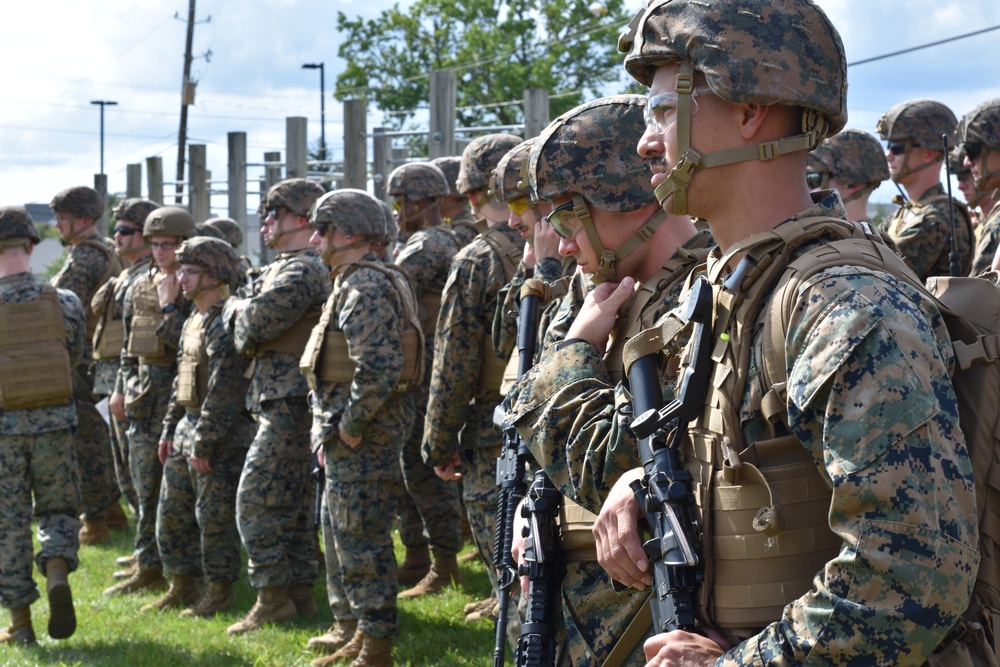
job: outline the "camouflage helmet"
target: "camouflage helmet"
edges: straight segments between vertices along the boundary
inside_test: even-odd
[[[422,161],[403,164],[392,171],[388,179],[387,193],[391,196],[397,197],[402,196],[410,200],[439,199],[449,195],[450,189],[445,175],[442,170],[431,162]]]
[[[218,228],[208,225],[207,222],[201,222],[196,224],[196,232],[195,236],[200,237],[209,237],[224,240],[221,232]]]
[[[149,213],[144,222],[143,229],[143,236],[148,238],[154,236],[173,236],[187,239],[193,237],[197,234],[196,225],[192,216],[185,208],[174,206],[162,206]]]
[[[868,132],[857,129],[845,129],[836,135],[825,140],[810,156],[809,163],[810,167],[819,162],[825,167],[824,171],[832,177],[850,184],[877,184],[890,178],[884,151],[878,140]]]
[[[386,246],[392,245],[396,243],[399,237],[400,232],[399,225],[392,207],[388,204],[381,200],[378,200],[383,209],[385,224],[385,230],[383,234],[378,237],[377,241]]]
[[[550,201],[561,195],[579,194],[587,203],[605,212],[622,213],[636,210],[656,201],[649,187],[649,161],[626,147],[635,147],[645,130],[644,111],[646,100],[645,96],[632,94],[599,98],[570,110],[551,123],[536,140],[530,152],[527,173],[533,198],[538,201]]]
[[[379,237],[386,233],[386,213],[383,203],[363,190],[355,189],[338,189],[325,194],[316,200],[310,213],[310,220],[313,225],[328,224],[340,230],[346,234]]]
[[[34,245],[40,243],[41,239],[37,229],[28,211],[24,207],[10,206],[2,206],[0,210],[0,249],[17,245],[22,245],[26,239]]]
[[[967,155],[972,154],[972,150],[980,141],[982,146],[979,170],[980,174],[976,182],[977,189],[982,192],[997,187],[993,183],[1000,174],[1000,168],[992,171],[987,170],[988,159],[990,151],[1000,149],[1000,97],[980,104],[964,116],[959,127],[960,140]]]
[[[845,126],[847,119],[847,83],[845,51],[839,34],[823,11],[810,0],[716,0],[712,2],[693,0],[652,0],[631,21],[627,31],[619,38],[618,49],[626,54],[624,65],[626,71],[642,85],[649,87],[656,67],[670,63],[686,63],[704,74],[713,93],[729,102],[796,106],[819,113],[826,122],[819,122],[815,117],[806,120],[806,130],[815,129],[819,139],[834,134]]]
[[[916,99],[899,103],[888,110],[878,121],[876,128],[883,140],[889,142],[909,142],[914,146],[919,146],[929,150],[942,150],[942,135],[947,135],[949,144],[955,143],[957,120],[953,112],[943,103],[928,99]]]
[[[279,208],[284,208],[296,215],[308,217],[315,201],[326,193],[324,188],[316,182],[303,178],[284,179],[270,188],[261,204],[261,211]]]
[[[128,198],[118,203],[113,212],[113,216],[116,221],[123,220],[130,222],[142,228],[146,218],[150,212],[151,212],[162,205],[147,199],[137,198]]]
[[[461,158],[457,156],[445,156],[431,160],[432,163],[440,168],[444,174],[449,187],[449,192],[448,196],[458,198],[463,196],[457,189],[456,184],[458,177],[461,164]]]
[[[240,261],[233,248],[223,239],[207,236],[196,236],[185,241],[179,246],[175,257],[178,264],[189,264],[201,266],[216,279],[231,286],[236,286],[240,281]]]
[[[211,227],[219,232],[222,239],[229,243],[232,247],[236,248],[242,244],[243,240],[243,233],[238,223],[233,219],[226,217],[216,217],[206,220],[203,224]]]
[[[491,182],[490,193],[498,201],[512,201],[531,196],[527,174],[528,158],[532,147],[535,143],[535,139],[533,138],[522,142],[513,148],[500,159]]]
[[[84,218],[95,220],[101,218],[105,210],[105,204],[104,197],[95,189],[84,186],[76,186],[64,190],[55,195],[50,204],[50,208],[56,212],[66,212]]]
[[[948,160],[948,168],[951,174],[957,177],[971,172],[971,168],[965,164],[965,160],[966,154],[963,143],[958,143],[950,149]]]
[[[492,173],[503,156],[523,140],[519,137],[509,134],[498,133],[485,135],[474,138],[463,151],[459,173],[456,184],[459,193],[466,194],[472,191],[487,190]]]

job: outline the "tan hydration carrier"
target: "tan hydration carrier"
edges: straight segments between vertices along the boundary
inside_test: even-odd
[[[72,396],[72,373],[65,341],[66,334],[63,314],[56,289],[44,283],[41,287],[41,297],[31,302],[9,303],[0,298],[0,409],[9,410],[45,407],[68,404]]]
[[[123,320],[115,317],[115,298],[120,285],[124,284],[129,272],[126,268],[115,278],[111,278],[102,285],[91,300],[91,309],[98,322],[92,338],[94,358],[98,360],[115,359],[120,356],[124,342],[125,333]]]
[[[178,362],[177,383],[177,403],[185,408],[200,409],[207,393],[208,377],[208,363],[204,335],[204,315],[194,311],[185,322],[182,337],[180,358]]]
[[[349,353],[349,344],[343,332],[333,328],[336,315],[331,307],[326,307],[311,333],[300,362],[300,368],[311,389],[315,390],[320,382],[331,382],[339,384],[350,384],[353,380],[356,365]],[[416,298],[404,273],[399,267],[374,262],[360,261],[338,275],[338,281],[360,266],[377,271],[388,278],[393,286],[403,307],[402,334],[403,369],[397,383],[397,391],[406,391],[419,385],[423,378],[425,369],[424,340]]]
[[[155,274],[148,274],[136,280],[133,287],[133,314],[126,351],[129,356],[138,358],[140,363],[152,365],[169,365],[175,361],[174,355],[167,355],[167,349],[156,333],[164,318],[155,284]]]
[[[105,255],[107,262],[107,267],[97,283],[103,284],[111,277],[120,274],[124,268],[122,260],[103,238],[89,238],[82,241],[77,245],[94,248]],[[99,317],[90,306],[90,304],[84,304],[87,315],[87,340],[94,340],[99,321]]]
[[[508,362],[508,357],[498,357],[491,337],[487,331],[483,336],[481,344],[480,355],[481,362],[479,377],[477,381],[477,396],[484,396],[492,394],[499,396],[500,389],[503,383],[504,372]],[[504,273],[504,285],[512,280],[518,263],[522,254],[522,250],[509,241],[499,229],[488,229],[479,236],[499,255]]]

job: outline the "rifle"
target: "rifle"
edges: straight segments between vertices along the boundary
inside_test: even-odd
[[[319,457],[315,451],[312,457],[313,466],[310,475],[314,481],[315,485],[315,492],[313,512],[313,524],[314,528],[318,528],[321,523],[321,515],[323,496],[325,489],[325,469],[319,462]]]
[[[694,503],[691,474],[681,464],[678,446],[686,434],[688,425],[700,412],[710,380],[713,303],[711,285],[703,276],[692,285],[687,302],[687,319],[694,323],[691,363],[684,370],[676,399],[664,408],[656,354],[636,359],[628,374],[636,417],[630,427],[637,439],[645,475],[630,485],[653,535],[643,545],[653,567],[653,588],[650,600],[655,632],[678,630],[699,632],[695,613],[696,591],[703,578],[700,566],[699,541],[700,527],[690,518],[690,510]]]
[[[497,460],[496,477],[498,496],[493,558],[498,574],[499,615],[497,620],[494,653],[494,667],[502,667],[505,660],[507,619],[511,588],[518,582],[518,567],[511,554],[514,535],[514,525],[518,506],[527,493],[528,487],[525,477],[525,467],[531,456],[530,451],[516,430],[498,406],[493,420],[500,419],[502,432],[502,450]],[[539,280],[527,280],[521,289],[518,322],[517,346],[519,355],[517,372],[518,378],[526,373],[532,365],[537,337],[539,303],[544,292],[544,285]]]
[[[954,203],[952,198],[951,175],[949,160],[949,146],[947,133],[942,133],[942,140],[944,161],[947,189],[949,212],[950,236],[949,271],[952,277],[957,277],[962,275],[960,258],[957,245]]]
[[[555,664],[555,620],[558,614],[558,606],[561,562],[558,558],[556,521],[559,514],[562,495],[543,470],[537,470],[528,493],[528,501],[522,508],[522,516],[530,520],[524,551],[525,564],[520,568],[520,574],[528,576],[529,584],[528,608],[518,643],[515,662],[518,667],[549,667]]]

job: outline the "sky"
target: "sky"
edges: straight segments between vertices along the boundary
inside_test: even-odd
[[[0,109],[0,204],[47,203],[56,192],[72,185],[91,185],[100,168],[100,110],[91,100],[113,100],[119,104],[105,107],[104,163],[110,193],[124,193],[127,165],[162,155],[165,178],[171,181],[176,171],[182,69],[188,3],[181,0],[37,0],[7,6],[0,30],[0,53],[5,66]],[[227,132],[247,132],[249,163],[262,163],[264,151],[284,151],[286,116],[309,117],[309,142],[316,142],[320,133],[319,71],[300,69],[304,62],[326,63],[326,139],[335,159],[343,154],[342,104],[329,95],[344,64],[338,57],[337,13],[374,18],[394,0],[198,0],[192,73],[198,83],[195,104],[189,108],[188,142],[205,144],[214,180],[226,178]],[[1000,96],[1000,71],[988,53],[1000,53],[999,30],[896,57],[849,67],[849,126],[873,132],[880,114],[898,102],[923,96],[941,100],[960,117],[980,102]],[[819,0],[842,35],[849,63],[1000,24],[1000,2],[989,0]],[[896,189],[884,184],[871,200],[889,201]],[[383,123],[381,113],[369,104],[368,129]],[[213,213],[224,214],[225,196],[213,197]],[[250,178],[263,176],[263,167],[249,167]],[[639,11],[643,0],[627,0],[630,10]],[[395,0],[404,8],[413,0]]]

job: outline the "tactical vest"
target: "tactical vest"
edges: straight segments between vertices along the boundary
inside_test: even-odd
[[[289,353],[297,355],[302,354],[309,340],[312,331],[319,321],[322,313],[322,304],[314,304],[289,328],[273,339],[262,343],[256,346],[256,357],[267,351]],[[285,263],[274,262],[270,265],[264,275],[261,288],[262,292],[270,289]]]
[[[356,365],[349,355],[349,345],[344,333],[333,328],[337,314],[332,307],[324,307],[321,315],[308,340],[300,361],[300,369],[312,390],[316,390],[319,382],[331,382],[339,384],[349,384],[353,381]],[[364,261],[359,261],[337,276],[337,283],[358,267],[370,268],[387,277],[394,288],[403,309],[401,320],[402,336],[403,367],[397,383],[397,391],[406,391],[420,385],[425,371],[424,339],[416,298],[403,270],[395,265]],[[335,282],[334,292],[339,287]]]
[[[121,273],[124,269],[124,265],[121,259],[113,249],[101,238],[90,237],[78,243],[77,246],[85,246],[97,249],[103,253],[107,260],[106,268],[99,278],[98,284],[104,284],[108,279]],[[95,333],[100,319],[89,306],[91,304],[84,304],[87,312],[87,340],[94,340]]]
[[[499,396],[499,392],[503,382],[504,372],[508,362],[508,357],[498,357],[491,336],[483,334],[480,352],[481,365],[477,384],[479,396],[494,395]],[[504,274],[504,285],[512,280],[518,264],[523,253],[523,249],[516,246],[498,229],[491,229],[484,231],[480,236],[497,254],[501,262]]]
[[[921,217],[934,211],[934,205],[941,203],[950,204],[958,214],[955,221],[956,227],[961,226],[966,230],[968,242],[966,255],[959,258],[964,273],[971,269],[974,251],[976,235],[967,206],[945,194],[937,194],[917,202],[913,200],[906,201],[899,195],[893,198],[893,202],[902,206],[908,205],[910,215]],[[946,257],[950,251],[950,246],[941,250]],[[889,223],[894,223],[896,218],[892,218]],[[950,220],[946,218],[945,222],[950,224]],[[901,217],[900,222],[905,218]]]
[[[96,360],[103,360],[116,359],[120,356],[125,340],[124,320],[115,316],[115,301],[120,289],[124,289],[131,269],[125,269],[118,275],[105,282],[95,294],[91,301],[91,309],[97,319],[97,325],[92,339],[93,349],[93,355]]]
[[[141,364],[165,366],[175,363],[175,358],[156,334],[164,319],[155,283],[155,274],[146,274],[135,281],[133,285],[133,311],[126,351],[127,355],[138,358]]]
[[[194,311],[185,322],[182,336],[180,357],[178,362],[177,379],[177,403],[183,407],[196,410],[200,408],[206,396],[208,383],[208,362],[205,335],[205,326],[204,315]]]
[[[65,342],[65,321],[56,289],[46,284],[42,284],[40,298],[29,302],[9,303],[0,296],[0,409],[9,410],[47,407],[68,404],[72,397],[72,373],[69,354]]]

